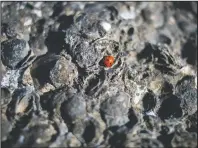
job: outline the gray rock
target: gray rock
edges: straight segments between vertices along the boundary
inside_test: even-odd
[[[20,61],[21,63],[28,54],[30,50],[29,47],[28,43],[24,40],[16,39],[11,39],[3,42],[2,41],[1,47],[2,45],[2,50],[0,51],[2,51],[1,55],[2,61],[4,65],[9,67],[13,69],[17,68],[18,66],[19,68]]]

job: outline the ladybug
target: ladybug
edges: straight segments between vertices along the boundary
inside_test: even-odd
[[[113,65],[114,61],[114,57],[112,56],[105,56],[104,61],[104,65],[107,67],[111,67]]]

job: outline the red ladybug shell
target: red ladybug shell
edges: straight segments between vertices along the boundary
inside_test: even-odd
[[[104,59],[104,65],[107,67],[111,67],[114,63],[114,57],[112,56],[106,56]]]

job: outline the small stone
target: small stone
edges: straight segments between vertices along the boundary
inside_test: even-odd
[[[41,93],[44,93],[55,90],[55,87],[52,85],[48,83],[46,83],[40,90]]]
[[[63,112],[63,118],[69,121],[74,122],[78,119],[83,118],[85,117],[86,113],[86,104],[84,99],[81,94],[76,94],[72,96],[67,100],[69,101],[65,101],[62,105],[63,110],[64,114]]]
[[[9,39],[11,40],[7,40],[1,43],[2,49],[2,53],[1,55],[2,61],[4,65],[9,67],[13,69],[15,69],[18,65],[28,54],[30,50],[29,47],[28,43],[24,40],[16,39]]]
[[[60,87],[65,85],[70,86],[74,85],[73,84],[74,79],[76,78],[78,74],[77,70],[75,66],[72,62],[68,60],[63,57],[61,57],[56,63],[54,67],[50,72],[50,78],[55,87]]]
[[[31,76],[30,69],[31,68],[27,68],[24,73],[23,75],[22,82],[23,84],[33,86],[33,80]]]

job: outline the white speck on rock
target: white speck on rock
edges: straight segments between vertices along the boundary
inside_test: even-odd
[[[24,26],[28,26],[32,24],[32,18],[29,17],[25,19],[27,20],[24,22]]]
[[[21,135],[19,139],[19,143],[23,143],[24,141],[24,139],[25,137]]]
[[[136,104],[137,105],[143,97],[146,92],[147,92],[146,88],[141,89],[141,88],[142,87],[137,85],[137,89],[136,94],[137,94],[139,95],[135,95],[134,100],[133,99],[134,104]]]
[[[40,10],[33,10],[33,13],[37,15],[38,17],[42,17],[42,11]]]
[[[58,69],[61,70],[62,66],[63,65],[59,64]]]
[[[156,116],[156,114],[152,111],[148,112],[146,112],[146,115],[151,116],[157,117]]]
[[[101,26],[107,31],[109,31],[111,28],[111,24],[110,24],[106,22],[101,22]]]
[[[36,141],[36,143],[40,144],[41,143],[42,143],[41,137],[40,139],[39,137]]]
[[[124,19],[134,19],[136,17],[135,12],[131,10],[132,11],[124,10],[120,13],[120,16]]]

